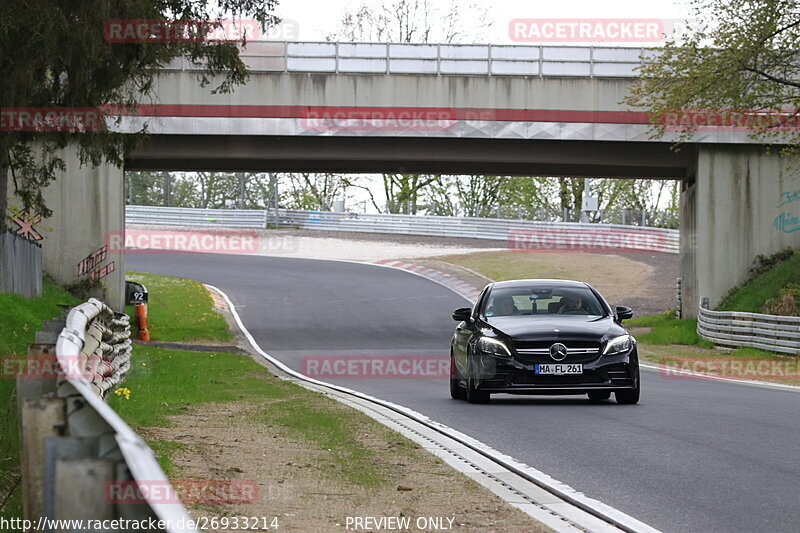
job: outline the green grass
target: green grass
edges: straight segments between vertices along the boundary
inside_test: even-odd
[[[625,321],[625,327],[643,327],[652,328],[648,332],[635,335],[640,343],[659,345],[666,345],[673,344],[695,346],[706,348],[711,348],[714,344],[701,338],[697,333],[697,320],[677,319],[673,311],[660,314],[641,317]]]
[[[40,327],[42,322],[60,316],[64,310],[58,305],[74,305],[78,303],[77,299],[62,290],[48,280],[43,280],[43,295],[38,298],[27,299],[18,295],[5,293],[0,294],[0,357],[27,355],[27,344],[33,342],[35,333]],[[14,379],[0,379],[0,467],[0,498],[5,497],[8,488],[17,478],[19,467],[19,431],[16,406],[15,383]],[[21,516],[21,492],[19,485],[0,511],[0,516],[8,518]]]
[[[134,427],[169,426],[168,416],[182,413],[188,406],[211,402],[222,402],[263,398],[282,398],[292,393],[297,386],[278,380],[266,382],[268,372],[249,357],[230,353],[209,353],[172,350],[136,345],[134,349],[132,368],[122,386],[130,391],[130,399],[119,393],[109,396],[109,405]]]
[[[213,301],[208,292],[199,282],[172,277],[133,272],[127,272],[126,280],[139,282],[145,285],[149,294],[148,311],[148,324],[151,340],[182,342],[187,341],[208,340],[225,341],[232,338],[224,318],[213,310]],[[125,309],[130,316],[135,316],[133,307],[129,306]]]
[[[791,283],[800,284],[800,252],[795,251],[791,257],[768,270],[759,274],[741,286],[733,290],[723,299],[718,308],[719,310],[732,311],[752,312],[759,313],[764,312],[764,304],[770,299],[778,296],[781,291]]]

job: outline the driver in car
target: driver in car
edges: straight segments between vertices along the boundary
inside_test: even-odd
[[[577,296],[569,296],[563,298],[561,302],[561,306],[558,312],[560,314],[587,314],[587,311],[583,307],[582,299]]]
[[[488,309],[486,314],[490,316],[506,316],[519,314],[519,311],[516,307],[513,298],[510,296],[502,296],[494,300],[492,306]]]

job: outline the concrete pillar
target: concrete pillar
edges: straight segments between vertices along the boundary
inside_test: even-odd
[[[41,221],[44,271],[51,276],[60,284],[70,284],[93,275],[99,277],[99,287],[92,295],[100,298],[115,310],[122,311],[124,307],[124,258],[122,254],[109,250],[106,254],[102,251],[108,232],[124,232],[124,194],[123,169],[104,163],[97,167],[81,166],[75,149],[67,148],[62,153],[66,167],[66,172],[57,172],[57,179],[45,189],[44,194],[47,204],[53,211],[53,216]]]
[[[684,306],[685,316],[696,316],[699,298],[708,297],[711,308],[716,307],[731,288],[745,281],[757,255],[774,253],[786,247],[800,248],[800,200],[792,201],[793,194],[800,190],[800,173],[788,168],[788,162],[775,153],[767,154],[758,146],[730,145],[701,145],[698,150],[695,184],[682,193],[682,236],[682,274],[685,290]],[[695,238],[690,239],[693,226]]]
[[[680,210],[680,276],[682,280],[681,291],[681,309],[679,309],[682,318],[696,318],[700,298],[697,294],[697,279],[695,266],[697,249],[696,214],[697,207],[696,194],[696,183],[692,180],[681,181]]]

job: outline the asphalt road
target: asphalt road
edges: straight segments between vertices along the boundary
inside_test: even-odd
[[[497,395],[489,405],[473,405],[449,399],[447,379],[327,379],[408,407],[473,437],[659,529],[678,532],[800,531],[800,507],[797,492],[800,487],[800,393],[703,380],[665,379],[658,372],[644,371],[642,400],[637,406],[621,406],[611,402],[590,403],[583,397],[533,397]],[[230,296],[248,329],[263,349],[298,370],[305,356],[446,356],[454,323],[449,316],[453,309],[467,304],[461,297],[434,282],[397,270],[344,262],[201,254],[136,254],[127,256],[127,269],[191,278],[220,287]]]

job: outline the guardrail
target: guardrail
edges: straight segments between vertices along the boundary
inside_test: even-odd
[[[131,503],[116,501],[110,486],[128,486],[132,483],[157,484],[163,491],[171,488],[152,450],[105,402],[102,396],[121,381],[130,366],[130,332],[127,315],[116,315],[98,299],[91,300],[70,310],[65,319],[46,322],[36,336],[37,343],[29,345],[28,362],[43,358],[51,362],[51,375],[34,379],[16,378],[22,442],[21,468],[24,518],[41,530],[60,529],[50,520],[112,521],[106,530],[145,529],[172,532],[196,531],[182,504],[172,501],[153,501],[150,491],[142,490],[145,504],[133,497]],[[139,526],[120,526],[120,520],[138,521]],[[48,368],[39,361],[35,368]]]
[[[701,305],[698,317],[697,332],[701,337],[718,345],[737,347],[751,347],[785,354],[800,355],[800,317],[783,316],[731,311],[714,311],[706,308]]]
[[[239,53],[248,70],[255,72],[302,72],[376,74],[468,75],[502,76],[607,77],[636,78],[635,69],[642,64],[642,59],[658,53],[656,49],[635,47],[484,45],[382,43],[303,42],[251,41]],[[198,70],[202,68],[181,57],[169,63],[164,70]]]
[[[317,230],[455,237],[505,241],[507,246],[516,249],[531,249],[542,248],[570,250],[591,249],[622,250],[640,250],[679,253],[679,232],[673,229],[609,224],[562,222],[547,222],[507,219],[388,214],[360,214],[337,212],[290,210],[284,209],[276,210],[221,210],[128,205],[125,210],[127,224],[220,227],[265,228],[269,225]]]

